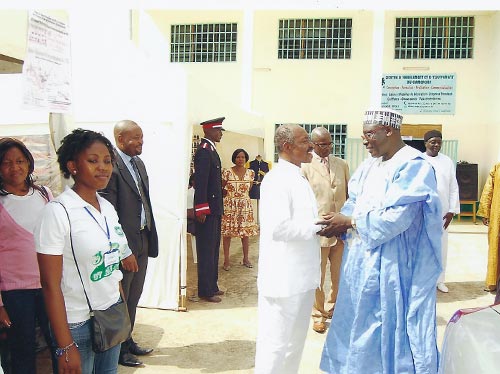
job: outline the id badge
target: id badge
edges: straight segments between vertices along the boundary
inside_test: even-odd
[[[114,251],[106,252],[104,255],[104,266],[106,267],[119,263],[120,259],[119,252],[118,250],[112,250]]]

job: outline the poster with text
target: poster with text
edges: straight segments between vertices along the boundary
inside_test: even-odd
[[[382,107],[387,107],[405,114],[430,114],[451,115],[455,113],[456,86],[456,74],[384,74],[382,80]]]
[[[68,26],[63,22],[36,11],[30,11],[28,22],[27,51],[23,69],[23,76],[24,84],[23,103],[27,108],[46,108],[48,112],[63,113],[69,112],[71,108],[71,85],[70,42]]]

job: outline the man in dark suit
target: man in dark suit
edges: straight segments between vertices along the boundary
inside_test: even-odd
[[[222,117],[200,123],[203,127],[204,135],[194,156],[195,182],[194,206],[196,217],[196,239],[198,266],[198,295],[203,300],[217,303],[221,301],[220,295],[225,293],[218,288],[218,266],[221,231],[221,217],[223,213],[223,206],[221,162],[214,144],[221,141],[223,128],[222,123],[226,117]]]
[[[148,257],[158,257],[158,239],[149,194],[149,181],[144,163],[138,156],[142,153],[143,135],[141,127],[131,120],[124,120],[117,123],[114,128],[114,134],[116,146],[115,153],[115,159],[111,178],[106,189],[101,192],[102,196],[112,203],[118,214],[120,222],[127,239],[129,246],[136,258],[139,268],[137,272],[130,272],[122,269],[123,275],[122,286],[130,317],[132,330],[135,322],[136,310],[143,288],[148,262]],[[131,338],[122,344],[119,363],[125,366],[138,366],[143,364],[136,356],[150,354],[154,349],[141,347]]]
[[[255,159],[249,163],[249,169],[252,169],[254,172],[254,178],[253,185],[251,189],[249,194],[251,199],[260,199],[260,185],[265,175],[265,174],[269,172],[269,166],[267,162],[262,160],[262,157],[258,154]]]

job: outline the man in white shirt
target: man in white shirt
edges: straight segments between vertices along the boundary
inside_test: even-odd
[[[312,144],[305,130],[297,125],[282,125],[275,132],[275,144],[279,153],[278,163],[266,176],[261,187],[261,199],[260,222],[261,226],[258,280],[258,329],[255,366],[255,373],[281,373],[292,374],[298,371],[309,323],[309,315],[314,298],[315,290],[319,286],[320,268],[320,247],[317,233],[322,228],[316,224],[318,211],[315,196],[308,182],[300,171],[301,163],[309,163],[312,159]]]
[[[424,134],[424,141],[426,150],[423,154],[425,159],[429,161],[434,168],[436,176],[438,193],[442,207],[443,217],[442,254],[442,264],[443,270],[438,279],[437,284],[437,289],[444,293],[448,293],[448,287],[444,284],[447,259],[448,239],[448,233],[447,229],[454,215],[460,212],[459,190],[456,178],[456,165],[449,157],[439,152],[442,144],[442,135],[440,131],[432,130]]]

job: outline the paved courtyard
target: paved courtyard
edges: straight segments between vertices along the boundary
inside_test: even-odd
[[[190,299],[187,312],[168,311],[142,308],[138,310],[135,338],[142,345],[155,348],[154,354],[142,358],[146,366],[138,368],[119,367],[119,374],[146,374],[167,373],[176,374],[209,373],[252,373],[255,350],[257,298],[256,282],[257,268],[249,269],[241,265],[241,245],[233,238],[231,253],[233,265],[229,271],[220,270],[220,289],[227,291],[220,304],[213,304],[197,300],[195,296],[196,276],[195,266],[189,255],[188,284],[188,292]],[[483,281],[486,267],[487,251],[486,227],[479,224],[475,225],[467,221],[450,225],[450,241],[446,282],[450,290],[449,294],[438,293],[438,344],[440,348],[446,323],[457,309],[468,307],[484,306],[492,303],[495,296],[484,291]],[[309,374],[320,373],[319,364],[322,349],[326,334],[317,334],[310,328],[308,334],[300,370],[300,374]],[[251,241],[251,261],[257,266],[258,242],[256,238]],[[46,362],[42,355],[40,366],[45,368]]]

